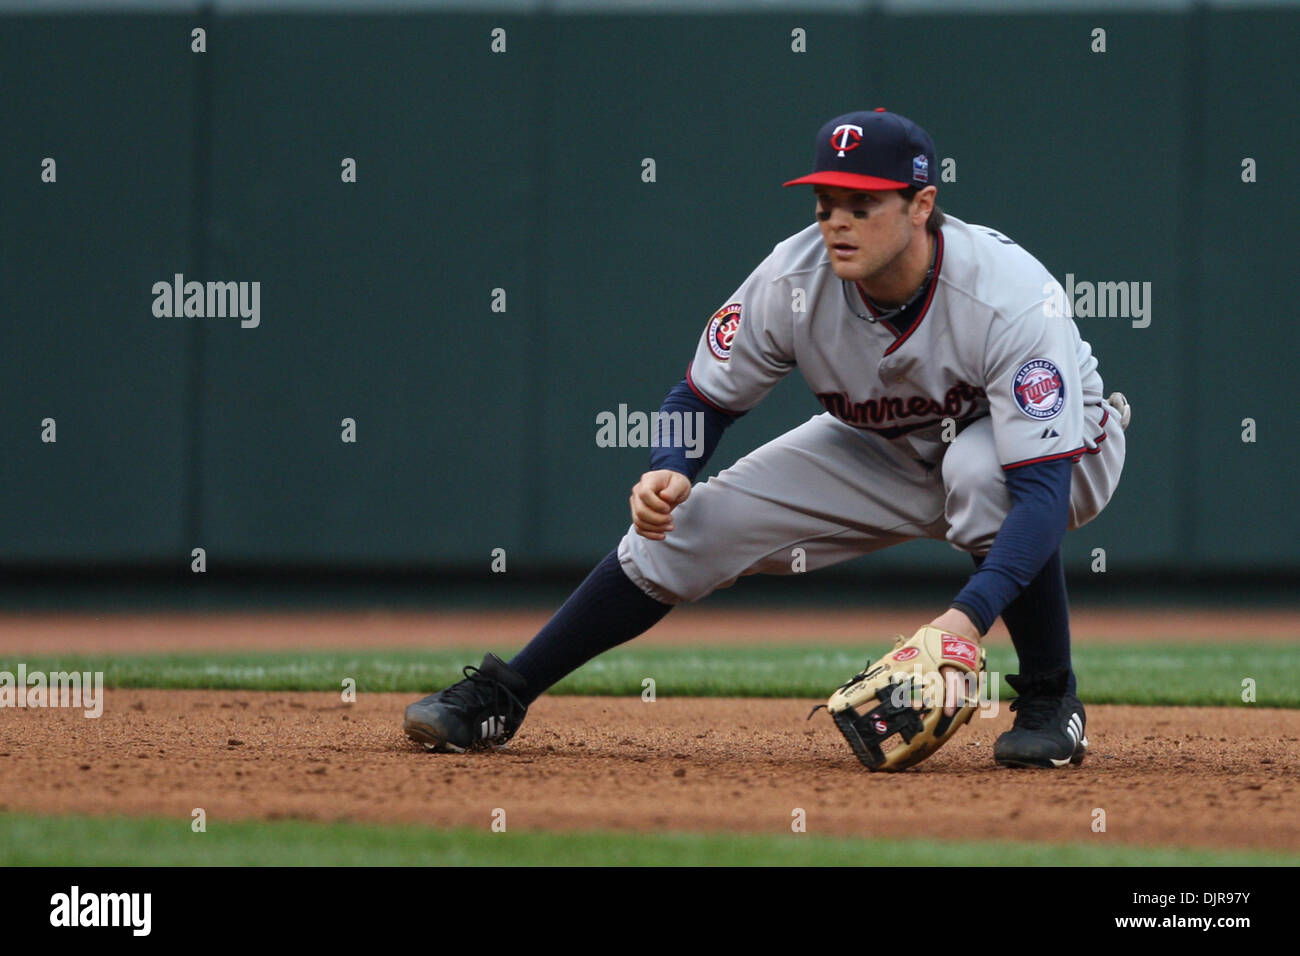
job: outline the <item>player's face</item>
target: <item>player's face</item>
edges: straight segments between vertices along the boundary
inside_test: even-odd
[[[907,204],[896,191],[855,191],[843,187],[815,186],[816,215],[833,269],[839,278],[850,281],[863,281],[878,277],[892,267],[914,239],[914,227]]]

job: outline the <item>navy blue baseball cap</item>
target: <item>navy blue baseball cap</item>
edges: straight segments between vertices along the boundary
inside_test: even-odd
[[[935,179],[936,163],[935,148],[929,135],[911,120],[880,107],[873,111],[860,111],[837,117],[827,122],[817,135],[813,172],[783,185],[817,184],[864,190],[889,190],[932,185]]]

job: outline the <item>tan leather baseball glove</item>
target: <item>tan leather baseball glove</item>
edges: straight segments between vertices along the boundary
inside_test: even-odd
[[[985,665],[985,651],[976,641],[926,625],[908,640],[898,637],[893,651],[852,678],[831,695],[825,707],[861,762],[873,771],[898,771],[912,766],[934,753],[966,723],[978,706],[978,682]],[[953,668],[961,678],[961,697],[955,701],[955,713],[944,715],[945,682],[941,668]]]

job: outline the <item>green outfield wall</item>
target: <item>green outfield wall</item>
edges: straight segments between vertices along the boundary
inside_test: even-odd
[[[1105,515],[1066,539],[1070,566],[1080,570],[1103,547],[1110,571],[1300,569],[1300,513],[1294,505],[1300,327],[1291,298],[1295,252],[1300,8],[1164,4],[1138,10],[958,11],[943,4],[824,4],[753,12],[727,4],[708,14],[639,4],[547,4],[351,6],[172,3],[113,12],[74,4],[37,14],[0,6],[0,86],[5,92],[0,188],[0,440],[3,444],[0,562],[12,567],[187,566],[199,546],[211,567],[486,568],[496,547],[525,568],[589,563],[609,549],[627,526],[626,492],[647,463],[646,449],[597,447],[596,414],[620,407],[650,411],[682,375],[703,325],[775,243],[811,222],[810,196],[779,184],[806,170],[817,126],[834,114],[883,104],[924,124],[949,171],[939,201],[951,213],[1012,235],[1065,283],[1138,283],[1147,315],[1079,318],[1108,389],[1124,390],[1136,408],[1124,481]],[[158,316],[154,286],[175,278],[259,285],[256,325],[237,316]],[[796,373],[726,435],[711,470],[821,410]],[[863,569],[968,568],[963,555],[928,543],[869,558]],[[206,52],[193,52],[192,30],[203,29]]]

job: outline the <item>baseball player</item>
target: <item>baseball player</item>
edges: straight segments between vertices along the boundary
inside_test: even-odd
[[[1129,407],[1119,392],[1105,399],[1096,359],[1067,313],[1048,270],[1006,234],[945,215],[936,203],[937,160],[931,137],[916,123],[882,108],[835,117],[818,131],[813,172],[784,184],[812,186],[816,222],[779,243],[708,321],[683,380],[669,391],[660,410],[704,415],[704,455],[689,458],[680,443],[661,443],[630,495],[631,528],[530,643],[508,663],[490,653],[459,682],[406,708],[404,732],[430,750],[453,751],[503,744],[516,733],[532,700],[586,661],[643,633],[679,603],[695,601],[749,573],[791,573],[800,559],[808,571],[916,538],[944,539],[973,557],[974,571],[930,626],[973,647],[1002,616],[1018,656],[1014,727],[998,739],[993,756],[1002,765],[1053,768],[1083,761],[1086,720],[1071,665],[1068,604],[1060,552],[1062,536],[1100,514],[1114,492],[1123,467]],[[726,428],[796,367],[826,411],[753,451],[707,482],[692,485]],[[955,707],[955,681],[947,680],[946,714]]]

